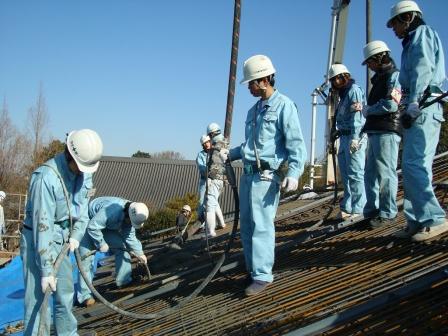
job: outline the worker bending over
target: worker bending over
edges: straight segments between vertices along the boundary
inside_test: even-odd
[[[81,241],[80,250],[81,257],[85,257],[82,263],[83,270],[87,273],[89,282],[91,283],[94,275],[94,266],[93,264],[94,256],[91,252],[95,250],[105,253],[110,251],[114,253],[115,257],[116,281],[117,287],[122,287],[128,285],[132,280],[132,276],[131,257],[129,251],[133,253],[141,263],[147,264],[147,259],[143,251],[141,242],[136,238],[136,229],[140,229],[148,217],[149,212],[147,206],[143,203],[133,202],[117,197],[100,197],[93,200],[89,205],[89,220],[85,236]],[[79,274],[79,286],[77,294],[78,302],[86,306],[94,305],[95,301],[90,290],[83,279]]]

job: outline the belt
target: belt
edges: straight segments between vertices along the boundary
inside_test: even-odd
[[[260,170],[258,167],[255,163],[245,164],[244,165],[243,170],[244,174],[249,175],[259,173],[261,169],[261,171],[267,170],[271,170],[271,169],[268,163],[263,161],[261,162],[260,163]]]

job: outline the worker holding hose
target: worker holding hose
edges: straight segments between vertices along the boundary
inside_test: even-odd
[[[242,159],[244,166],[244,171],[240,179],[240,232],[248,275],[247,280],[251,282],[245,290],[246,295],[256,295],[262,292],[273,280],[272,268],[274,263],[275,233],[274,219],[278,205],[281,186],[287,192],[295,191],[298,187],[298,179],[303,172],[306,159],[306,149],[299,121],[298,111],[295,103],[274,88],[275,80],[274,75],[276,71],[270,59],[263,55],[255,55],[246,60],[243,67],[244,77],[241,83],[247,83],[249,91],[254,97],[259,98],[255,104],[248,112],[245,125],[245,140],[241,145],[230,150],[222,149],[221,156],[225,159],[235,160]],[[288,164],[286,176],[282,176],[280,168],[285,162]]]
[[[148,217],[149,213],[147,206],[143,203],[133,202],[117,197],[98,197],[89,204],[88,214],[90,219],[87,228],[86,233],[83,238],[80,245],[80,256],[88,256],[83,259],[83,269],[86,270],[90,283],[94,275],[94,264],[93,266],[94,255],[90,252],[95,249],[105,253],[111,250],[115,254],[116,282],[117,287],[123,287],[132,282],[132,274],[131,257],[128,251],[131,250],[140,262],[146,264],[147,259],[143,251],[141,242],[136,238],[136,229],[140,229]],[[79,282],[77,294],[78,302],[85,306],[89,306],[94,305],[95,301],[90,290],[81,276],[78,276]]]
[[[103,150],[102,141],[96,132],[88,129],[69,132],[64,152],[60,153],[33,172],[30,180],[26,210],[26,215],[23,225],[20,243],[20,249],[23,265],[25,292],[24,329],[24,335],[37,334],[40,321],[39,309],[48,287],[54,292],[53,316],[56,335],[77,335],[77,322],[72,310],[73,304],[74,286],[72,276],[72,266],[68,253],[64,258],[57,273],[54,272],[53,264],[67,242],[69,243],[71,252],[77,248],[84,234],[88,221],[88,200],[94,193],[92,182],[92,174],[97,170]],[[50,315],[48,311],[46,325],[46,330],[50,330]],[[64,187],[68,191],[68,196],[64,192]],[[67,202],[71,208],[67,208]]]

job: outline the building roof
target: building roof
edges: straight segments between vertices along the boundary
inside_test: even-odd
[[[97,191],[95,196],[113,196],[122,197],[134,201],[144,202],[157,209],[163,208],[167,201],[176,197],[182,197],[187,193],[197,193],[199,176],[195,161],[191,160],[166,160],[156,159],[104,156],[101,161],[98,171],[94,174],[94,184]],[[226,185],[220,198],[220,202],[223,213],[225,214],[233,211],[234,205],[232,192],[230,186]],[[233,164],[236,176],[238,181],[242,171],[241,164]]]

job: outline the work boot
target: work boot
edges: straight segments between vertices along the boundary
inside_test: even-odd
[[[96,302],[96,301],[93,297],[89,297],[91,298],[85,300],[82,304],[84,307],[88,307],[93,306]]]
[[[419,229],[416,227],[412,227],[406,226],[406,227],[398,231],[393,234],[393,237],[401,239],[409,239],[414,235],[419,232]]]
[[[171,249],[176,250],[180,250],[182,249],[181,246],[180,247],[177,243],[173,242],[170,242],[172,243],[168,244],[168,247]]]
[[[253,280],[250,274],[248,273],[243,279],[243,285],[246,286],[252,285],[251,284]]]
[[[248,296],[253,296],[258,294],[262,292],[270,283],[265,281],[257,280],[253,280],[252,284],[245,289],[245,295]]]
[[[370,220],[370,224],[372,227],[373,228],[378,228],[383,227],[387,225],[395,223],[395,218],[390,218],[392,219],[387,218],[377,217],[375,218]]]
[[[336,219],[340,219],[345,220],[350,218],[351,214],[344,211],[342,209],[339,214],[336,217]]]
[[[446,219],[445,222],[441,224],[434,226],[428,227],[424,227],[418,232],[412,236],[412,241],[418,242],[427,240],[435,237],[447,231],[448,231],[448,223]]]

